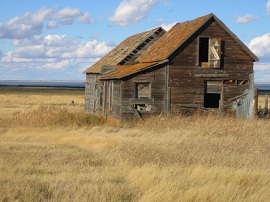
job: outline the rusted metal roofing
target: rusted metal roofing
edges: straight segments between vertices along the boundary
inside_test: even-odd
[[[232,33],[225,24],[218,19],[214,14],[209,14],[198,18],[194,20],[181,23],[178,23],[162,36],[146,50],[136,59],[137,64],[127,65],[119,65],[120,62],[133,50],[137,47],[146,39],[153,33],[161,28],[157,28],[148,32],[145,32],[129,37],[110,52],[99,61],[83,73],[101,73],[101,67],[107,65],[116,67],[114,71],[103,75],[101,78],[104,79],[118,79],[157,65],[167,60],[171,54],[175,51],[187,40],[207,22],[213,17],[223,28],[227,33],[231,35],[234,40],[255,60],[253,61],[258,61],[258,59],[241,40],[238,39],[237,36]]]
[[[170,54],[177,48],[182,45],[184,41],[185,41],[196,31],[206,22],[212,17],[212,13],[198,18],[194,20],[181,23],[178,23],[167,32],[142,55],[137,59],[137,61],[142,62],[148,62],[159,61],[167,59]]]
[[[102,66],[107,65],[117,65],[125,58],[134,50],[143,43],[146,39],[152,35],[157,31],[161,29],[164,31],[161,27],[157,27],[157,28],[131,36],[127,38],[112,50],[106,55],[103,57],[97,62],[85,71],[83,72],[86,73],[100,73],[101,69]]]
[[[139,63],[131,65],[117,65],[116,69],[114,71],[107,74],[102,75],[100,79],[119,79],[124,77],[135,73],[154,66],[158,64],[160,62],[151,62],[149,63]]]
[[[139,57],[138,57],[136,61],[141,62],[149,62],[165,60],[188,39],[200,28],[213,17],[233,39],[252,57],[255,62],[259,60],[256,55],[253,54],[250,50],[236,35],[231,32],[229,28],[212,13],[207,15],[200,17],[194,20],[181,23],[178,23],[167,32],[155,43],[146,51]]]

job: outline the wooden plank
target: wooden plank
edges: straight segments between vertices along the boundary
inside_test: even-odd
[[[131,108],[137,118],[142,119],[142,117],[139,111],[137,109],[136,110],[134,106],[131,106]]]
[[[258,90],[256,87],[254,90],[254,118],[258,118]]]
[[[131,100],[130,98],[130,103],[131,105],[140,104],[149,104],[154,105],[154,99],[152,98],[148,99],[132,98]]]
[[[170,90],[169,83],[170,71],[170,67],[168,64],[165,68],[166,72],[165,77],[165,89],[164,91],[165,95],[164,93],[165,100],[164,105],[165,103],[164,108],[165,114],[168,115],[170,114]]]
[[[230,74],[195,74],[195,77],[202,78],[229,78],[230,76]]]
[[[243,94],[229,99],[227,100],[230,101],[237,100],[237,99],[245,96],[249,93],[245,93]]]

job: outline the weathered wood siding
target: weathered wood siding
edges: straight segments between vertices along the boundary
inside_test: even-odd
[[[96,79],[97,81],[97,74],[86,74],[85,94],[85,112],[89,113],[93,113],[94,112],[96,103],[98,99],[97,98],[97,93],[95,89]]]
[[[120,92],[121,86],[121,81],[119,80],[108,80],[110,81],[105,81],[106,89],[106,97],[105,102],[106,100],[106,107],[105,105],[106,111],[106,116],[110,116],[112,118],[116,119],[120,119],[121,98],[121,90]]]
[[[146,70],[132,76],[127,77],[121,81],[121,107],[120,111],[121,115],[121,119],[129,119],[134,118],[134,113],[131,108],[134,104],[147,103],[151,104],[151,110],[148,112],[146,114],[158,114],[164,111],[165,101],[165,79],[166,81],[165,67],[159,66],[160,67],[151,68],[151,70]],[[150,83],[150,99],[139,99],[135,98],[135,83],[144,83]],[[143,112],[142,116],[146,115],[144,113]]]
[[[204,86],[205,81],[213,81],[218,80],[222,81],[222,101],[224,105],[227,104],[227,100],[243,93],[248,87],[249,74],[253,74],[253,60],[235,41],[219,24],[212,20],[203,27],[185,44],[170,57],[170,73],[171,105],[172,110],[177,109],[182,105],[191,105],[197,107],[203,107],[204,101],[204,95],[205,91]],[[198,37],[202,36],[212,38],[221,38],[222,43],[221,52],[222,50],[221,61],[221,68],[209,68],[198,66]]]

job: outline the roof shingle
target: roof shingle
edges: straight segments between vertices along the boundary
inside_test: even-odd
[[[113,65],[111,66],[117,65],[127,56],[134,50],[144,42],[147,38],[160,29],[164,31],[161,27],[157,27],[157,28],[131,36],[127,38],[97,62],[85,71],[83,72],[86,73],[100,73],[101,69],[102,66],[107,65]]]
[[[198,18],[194,20],[181,23],[178,23],[167,32],[142,55],[137,59],[137,61],[142,62],[148,62],[159,61],[167,59],[169,55],[187,39],[207,21],[212,17],[212,13]]]

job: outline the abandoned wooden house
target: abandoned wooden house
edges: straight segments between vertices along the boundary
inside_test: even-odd
[[[226,111],[230,110],[247,117],[253,116],[251,107],[255,105],[252,100],[253,96],[253,65],[258,59],[248,48],[245,44],[238,39],[226,25],[213,14],[209,14],[193,20],[177,24],[167,32],[160,27],[152,30],[134,35],[126,39],[96,63],[85,71],[86,76],[85,99],[85,111],[123,120],[135,117],[142,117],[148,114],[170,114],[184,110],[203,109],[213,109]]]

